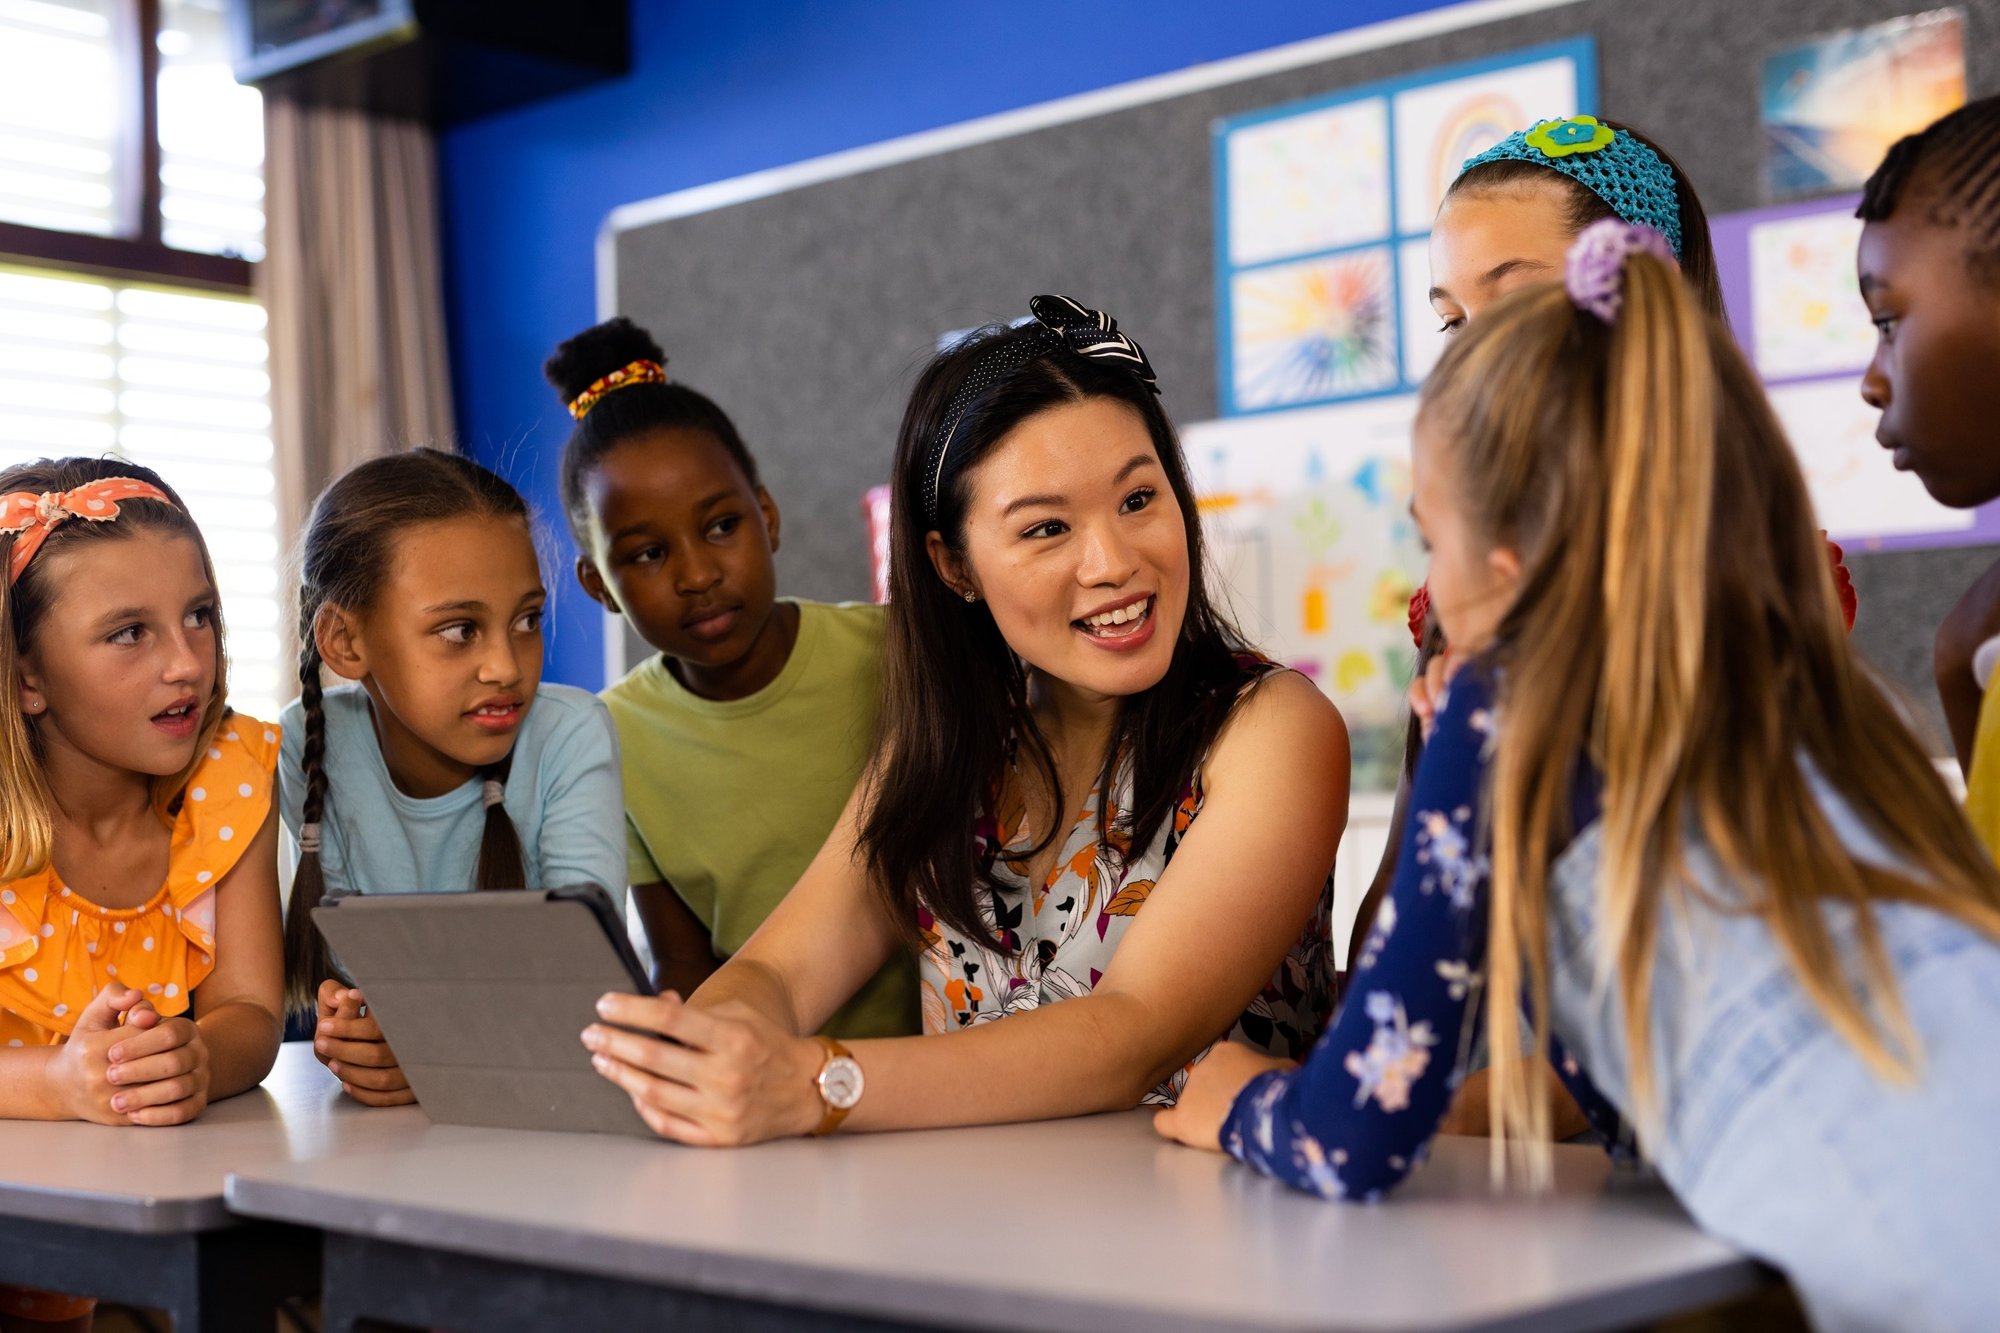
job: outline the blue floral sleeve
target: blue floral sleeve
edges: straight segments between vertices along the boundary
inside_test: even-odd
[[[1492,722],[1492,677],[1476,663],[1454,677],[1418,766],[1393,883],[1357,959],[1347,1001],[1305,1065],[1260,1076],[1245,1087],[1227,1114],[1221,1137],[1225,1151],[1267,1174],[1323,1197],[1372,1201],[1391,1189],[1421,1158],[1460,1081],[1462,1040],[1477,1002],[1486,940],[1487,862],[1474,835]]]
[[[1305,1065],[1258,1076],[1239,1093],[1221,1129],[1222,1148],[1240,1160],[1290,1185],[1331,1199],[1378,1200],[1420,1162],[1460,1083],[1479,1014],[1487,937],[1488,867],[1475,826],[1493,728],[1493,679],[1488,666],[1474,662],[1454,677],[1416,771],[1394,882],[1356,961],[1347,1001]],[[1586,1074],[1551,1036],[1550,1059],[1608,1148],[1622,1156],[1631,1138]],[[1580,781],[1570,814],[1579,829],[1596,817],[1595,780]]]

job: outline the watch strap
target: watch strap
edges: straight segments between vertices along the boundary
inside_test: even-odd
[[[819,1033],[814,1038],[823,1048],[824,1058],[814,1082],[815,1091],[820,1095],[825,1111],[819,1123],[809,1134],[813,1137],[824,1137],[836,1131],[852,1109],[835,1106],[826,1096],[823,1081],[825,1073],[835,1059],[852,1058],[847,1048],[835,1038]]]

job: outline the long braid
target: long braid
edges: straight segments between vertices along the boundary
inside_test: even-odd
[[[322,661],[314,631],[320,600],[308,590],[301,590],[298,671],[304,727],[302,766],[305,787],[298,844],[299,852],[289,910],[286,916],[284,945],[287,1007],[298,1012],[312,1011],[319,981],[333,974],[331,955],[311,920],[311,910],[322,901],[325,889],[321,852],[321,823],[328,787],[325,765],[325,728],[321,674]]]
[[[527,887],[524,857],[518,833],[503,804],[506,784],[510,775],[513,755],[511,751],[501,761],[481,771],[485,818],[480,854],[475,873],[475,888],[479,890],[498,889],[517,889]]]

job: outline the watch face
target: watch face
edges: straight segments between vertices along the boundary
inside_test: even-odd
[[[857,1104],[862,1094],[864,1081],[861,1068],[851,1057],[840,1056],[830,1060],[819,1077],[819,1086],[824,1100],[832,1107],[839,1110],[849,1110]]]

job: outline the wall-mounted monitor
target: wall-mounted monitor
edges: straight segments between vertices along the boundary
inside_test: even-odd
[[[366,54],[414,40],[419,31],[413,0],[234,0],[230,6],[234,41],[234,73],[240,82],[251,83],[331,57]]]
[[[451,124],[573,90],[629,69],[630,0],[409,0],[228,0],[237,79],[302,104],[359,108],[379,115],[420,118],[435,124]]]

